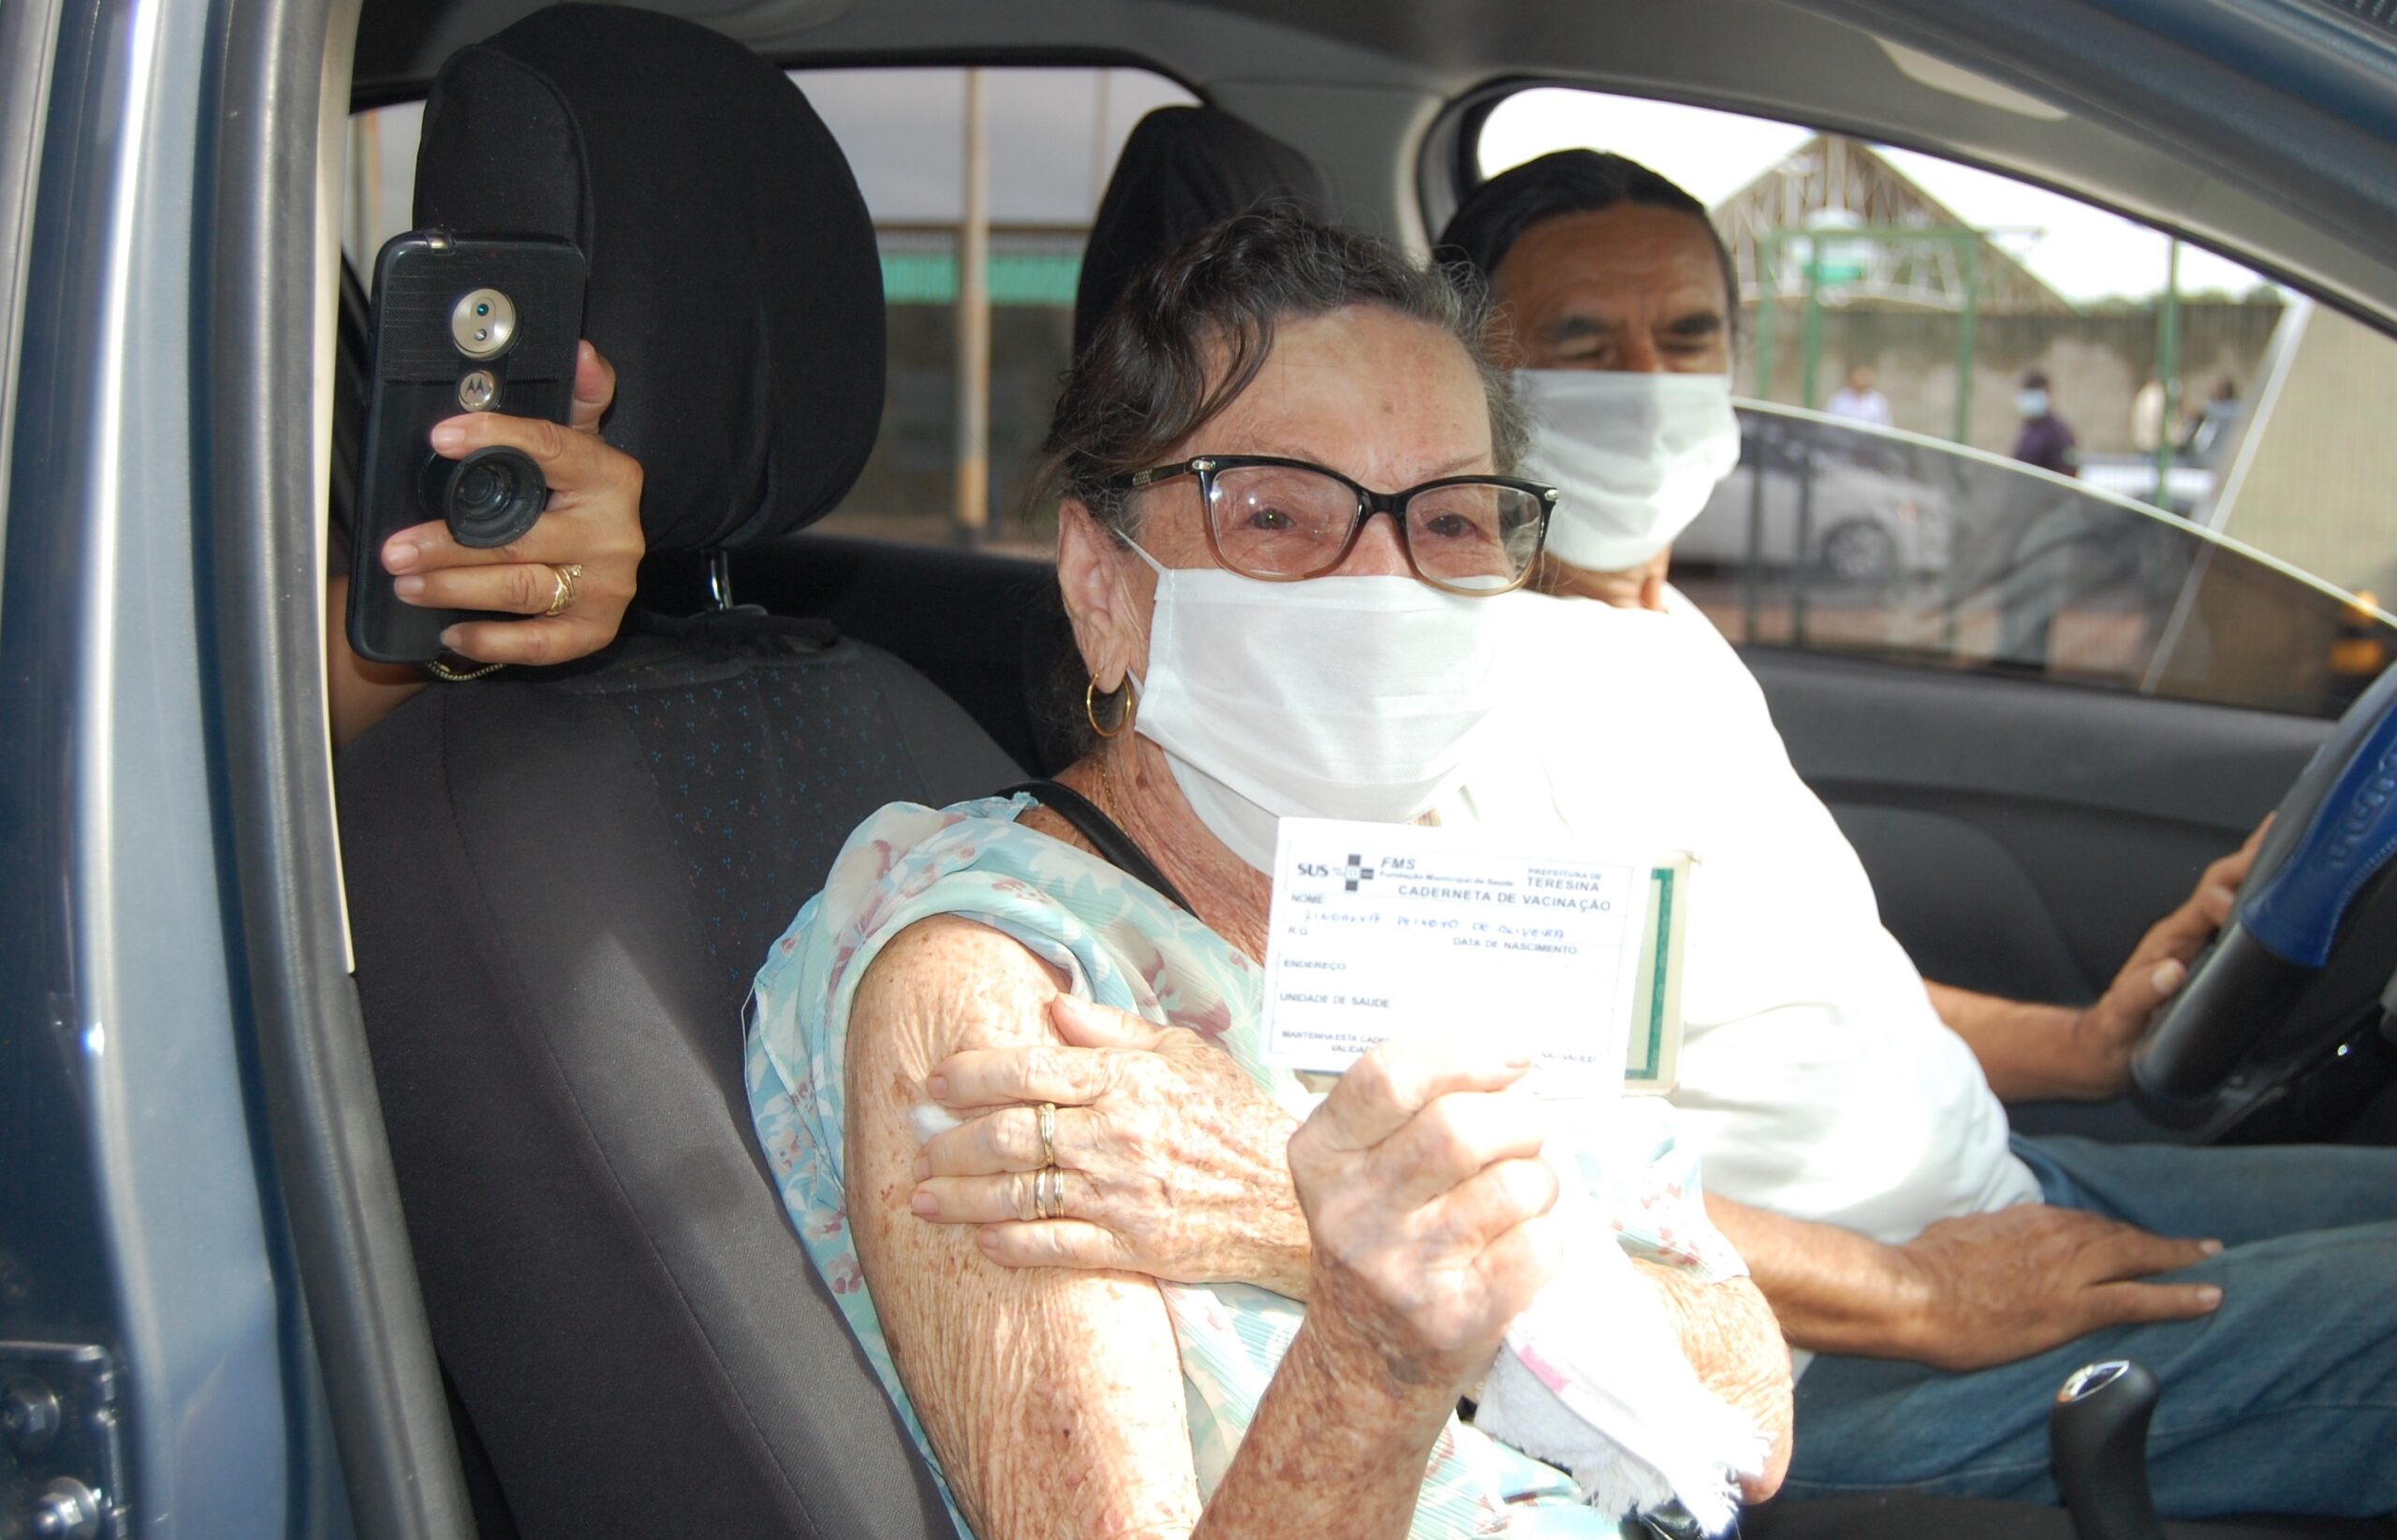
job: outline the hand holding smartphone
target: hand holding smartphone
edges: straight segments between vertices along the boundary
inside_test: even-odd
[[[493,549],[521,539],[539,518],[549,492],[540,466],[518,448],[491,445],[453,461],[434,451],[433,426],[460,413],[495,412],[566,424],[570,421],[586,269],[581,251],[568,242],[539,240],[483,240],[417,230],[393,238],[377,257],[373,301],[371,375],[347,619],[349,644],[360,656],[382,662],[422,663],[439,656],[443,629],[461,621],[521,618],[494,612],[424,608],[401,601],[379,557],[386,540],[403,529],[440,519],[462,545]]]

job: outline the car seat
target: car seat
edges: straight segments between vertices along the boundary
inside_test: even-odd
[[[1320,174],[1301,152],[1217,107],[1205,105],[1160,107],[1144,115],[1127,137],[1094,218],[1077,284],[1072,346],[1077,357],[1134,277],[1154,258],[1227,217],[1265,205],[1288,205],[1317,218],[1330,219],[1329,197]]]
[[[346,749],[336,768],[358,979],[391,1149],[435,1344],[506,1504],[481,1493],[485,1531],[538,1537],[812,1536],[915,1540],[952,1533],[937,1494],[794,1238],[752,1135],[740,1072],[742,1014],[751,973],[858,821],[888,800],[953,801],[1017,780],[1017,769],[962,711],[904,665],[816,624],[730,609],[679,621],[640,616],[610,653],[579,666],[430,687]],[[843,155],[797,87],[766,61],[695,24],[615,7],[566,6],[540,12],[447,63],[427,104],[416,220],[477,233],[570,236],[590,259],[586,332],[620,371],[608,437],[644,463],[643,521],[653,550],[719,553],[802,526],[831,509],[857,477],[880,420],[884,306],[875,235]]]

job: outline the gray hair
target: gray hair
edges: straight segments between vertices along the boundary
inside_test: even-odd
[[[1118,478],[1156,465],[1166,452],[1219,414],[1253,381],[1270,353],[1278,323],[1314,318],[1353,306],[1375,306],[1442,330],[1463,346],[1484,388],[1496,472],[1512,473],[1528,441],[1523,417],[1487,347],[1488,300],[1484,288],[1412,261],[1375,238],[1322,223],[1285,205],[1238,214],[1210,227],[1153,263],[1133,280],[1096,330],[1065,380],[1035,492],[1043,504],[1066,496],[1082,502],[1102,523],[1130,534],[1134,516]]]

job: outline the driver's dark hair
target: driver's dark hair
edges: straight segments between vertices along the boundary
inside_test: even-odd
[[[1688,213],[1706,229],[1724,278],[1728,321],[1736,332],[1741,290],[1734,261],[1706,206],[1669,178],[1623,155],[1586,149],[1569,149],[1551,153],[1512,168],[1478,185],[1457,210],[1438,241],[1434,259],[1469,274],[1487,291],[1508,252],[1528,229],[1550,219],[1630,204]]]
[[[1129,533],[1139,505],[1114,484],[1122,477],[1160,463],[1166,453],[1216,416],[1253,381],[1271,351],[1277,326],[1358,306],[1377,307],[1441,330],[1455,338],[1476,367],[1488,403],[1495,471],[1510,474],[1523,452],[1526,429],[1503,376],[1486,353],[1486,303],[1478,287],[1458,285],[1368,235],[1331,226],[1286,206],[1237,214],[1207,228],[1142,269],[1096,329],[1063,385],[1034,496],[1040,506],[1066,497],[1081,501],[1101,522]]]

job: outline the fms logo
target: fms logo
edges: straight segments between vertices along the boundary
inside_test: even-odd
[[[1300,875],[1314,878],[1336,877],[1342,880],[1345,891],[1353,893],[1359,891],[1361,884],[1372,881],[1375,874],[1375,867],[1359,855],[1351,853],[1345,866],[1335,868],[1321,862],[1300,862],[1296,868]]]

